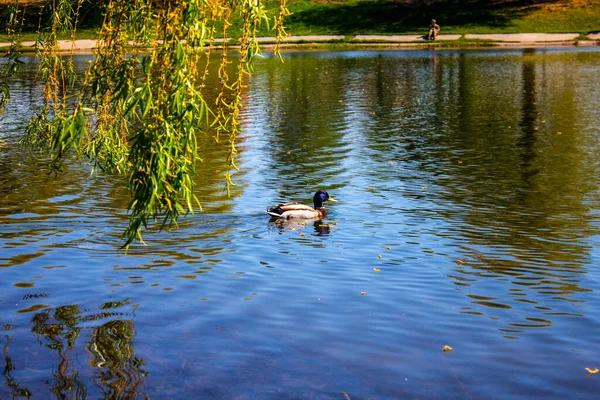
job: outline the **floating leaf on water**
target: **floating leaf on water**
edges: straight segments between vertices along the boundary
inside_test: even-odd
[[[446,345],[442,348],[443,352],[449,352],[455,349],[453,349],[453,348],[447,345]]]
[[[511,125],[510,126],[509,124],[508,129],[511,129]]]
[[[304,237],[306,235],[304,233],[300,233],[299,235],[300,237]]]
[[[50,308],[50,306],[43,304],[36,304],[27,308],[16,311],[18,313],[26,313],[35,312],[42,309],[49,308]]]
[[[367,191],[371,191],[371,187],[367,187]]]
[[[382,255],[380,253],[378,256],[379,259],[382,259]]]
[[[389,246],[385,246],[386,250],[391,250],[391,247]]]
[[[466,263],[462,260],[458,259],[455,261],[457,264],[463,265]]]
[[[561,135],[563,133],[559,131],[560,132],[555,133],[558,135]]]
[[[593,369],[587,368],[584,369],[590,374],[595,374],[599,372],[599,369],[597,368]]]
[[[364,291],[360,293],[362,297],[363,296],[366,296],[367,294],[368,293]]]
[[[277,189],[277,193],[280,193],[282,191],[279,189]]]
[[[373,272],[378,273],[382,271],[378,268],[373,268]]]
[[[34,283],[28,282],[17,282],[12,285],[18,288],[32,288],[36,285]]]
[[[540,129],[537,127],[535,127],[534,130],[537,131]]]
[[[462,164],[463,162],[464,161],[458,160],[458,164]]]
[[[542,120],[541,123],[544,124],[547,122],[544,120]]]

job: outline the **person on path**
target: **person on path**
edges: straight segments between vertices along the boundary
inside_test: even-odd
[[[439,25],[437,24],[435,19],[432,19],[430,25],[429,29],[428,40],[435,40],[440,30],[441,29]]]

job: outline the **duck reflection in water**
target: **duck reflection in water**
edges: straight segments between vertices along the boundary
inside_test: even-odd
[[[313,226],[315,233],[319,236],[325,235],[329,235],[331,231],[331,224],[326,224],[320,219],[299,219],[295,220],[277,219],[271,219],[271,225],[276,227],[280,233],[291,231],[304,229],[311,225]]]

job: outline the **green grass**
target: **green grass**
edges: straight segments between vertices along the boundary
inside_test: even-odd
[[[471,33],[495,33],[576,32],[585,33],[593,31],[600,31],[600,0],[590,0],[535,1],[536,5],[526,6],[514,5],[518,2],[479,0],[438,0],[431,6],[411,6],[400,0],[352,0],[324,3],[307,0],[292,0],[289,7],[293,14],[287,21],[288,31],[294,35],[325,34],[422,34],[426,32],[430,19],[435,18],[442,28],[442,33],[466,34]]]
[[[586,33],[600,30],[600,0],[528,0],[533,5],[523,6],[524,0],[437,0],[430,6],[409,5],[417,1],[411,0],[289,0],[289,9],[294,13],[286,20],[287,32],[292,35],[341,35],[374,34],[384,35],[399,34],[425,34],[430,20],[434,17],[442,27],[442,33],[462,34],[475,33],[534,33],[538,32],[557,33],[563,32]],[[100,20],[99,11],[89,12],[89,16],[84,22],[84,28],[77,31],[77,39],[94,39],[96,27]],[[264,24],[257,33],[261,36],[271,36],[272,32]],[[267,8],[271,9],[272,16],[276,11],[276,3],[272,0],[267,0]],[[23,34],[23,40],[34,40],[36,35],[32,32]],[[7,40],[6,35],[0,35],[0,43]],[[234,34],[240,23],[235,23],[232,29]],[[61,39],[71,39],[66,33]]]

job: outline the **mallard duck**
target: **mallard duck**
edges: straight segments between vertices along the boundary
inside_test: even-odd
[[[267,212],[271,217],[286,219],[323,219],[326,215],[326,210],[323,206],[323,202],[328,200],[335,202],[336,200],[329,196],[327,192],[323,190],[318,190],[313,197],[314,205],[314,209],[307,205],[295,202],[281,204],[268,208]]]

